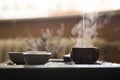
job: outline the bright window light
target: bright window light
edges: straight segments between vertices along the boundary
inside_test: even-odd
[[[43,17],[60,16],[75,15],[79,15],[83,13],[95,12],[106,11],[112,10],[116,10],[120,9],[120,4],[119,6],[120,0],[0,0],[0,19],[16,19],[33,18]]]

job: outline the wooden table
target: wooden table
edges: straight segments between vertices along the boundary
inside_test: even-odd
[[[7,79],[12,80],[10,79],[17,80],[42,80],[40,79],[47,80],[66,80],[70,79],[75,80],[75,79],[80,80],[80,79],[85,80],[95,80],[100,79],[105,80],[105,79],[107,80],[109,76],[110,79],[117,80],[119,78],[120,72],[120,64],[111,63],[107,62],[104,62],[98,61],[97,64],[77,64],[61,62],[49,62],[43,65],[9,65],[1,64],[0,67],[0,80],[9,80]]]

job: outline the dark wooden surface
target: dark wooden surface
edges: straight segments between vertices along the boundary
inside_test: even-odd
[[[17,80],[25,80],[23,79],[30,80],[42,80],[40,79],[45,80],[69,80],[67,79],[73,80],[77,79],[78,80],[82,79],[83,80],[95,80],[100,79],[104,80],[109,78],[113,80],[118,80],[120,77],[119,78],[120,70],[120,66],[119,64],[115,64],[104,62],[103,62],[99,64],[74,64],[59,62],[50,62],[43,65],[0,65],[0,80],[6,80],[10,79]]]

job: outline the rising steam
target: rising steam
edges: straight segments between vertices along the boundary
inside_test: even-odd
[[[99,18],[102,14],[97,15],[99,14],[97,13],[93,13],[95,14],[90,13],[92,14],[83,14],[83,17],[81,21],[80,19],[80,22],[73,27],[72,31],[72,35],[76,35],[77,34],[78,35],[77,39],[77,43],[75,47],[94,47],[92,44],[92,38],[96,36],[97,34],[97,28],[104,28],[102,26],[109,22],[111,17],[113,14],[114,13],[108,14],[107,13],[107,18],[101,21],[101,19],[99,22]]]

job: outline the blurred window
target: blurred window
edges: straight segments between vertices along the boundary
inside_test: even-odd
[[[14,19],[29,18],[46,17],[56,16],[60,16],[75,15],[79,15],[83,13],[91,12],[95,12],[111,10],[116,10],[120,9],[120,4],[119,6],[120,0],[0,0],[0,19]]]

